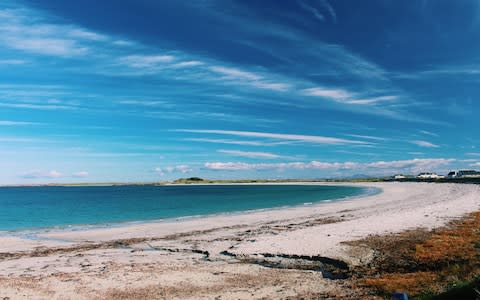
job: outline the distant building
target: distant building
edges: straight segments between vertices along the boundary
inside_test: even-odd
[[[400,174],[396,175],[395,174],[393,178],[397,180],[398,179],[406,179],[407,177],[407,176]]]
[[[480,178],[480,172],[473,170],[460,170],[459,172],[458,170],[457,177],[460,178]]]
[[[444,178],[444,176],[439,175],[435,173],[432,173],[424,172],[417,175],[418,180],[419,179],[437,179]]]

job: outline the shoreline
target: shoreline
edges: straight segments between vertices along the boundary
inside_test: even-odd
[[[342,183],[341,185],[361,186],[381,188],[381,193],[353,200],[335,201],[311,205],[225,216],[214,216],[168,223],[148,223],[83,231],[41,233],[37,241],[0,237],[0,291],[13,298],[27,298],[46,299],[53,295],[57,297],[85,299],[114,299],[123,295],[127,298],[158,297],[169,291],[167,298],[211,299],[218,295],[226,299],[277,298],[322,294],[341,289],[341,282],[325,278],[353,267],[368,264],[374,257],[373,250],[360,245],[352,246],[347,243],[375,235],[397,233],[416,228],[437,228],[480,208],[480,185],[417,183]],[[27,279],[38,283],[33,290],[24,284]],[[176,289],[179,285],[185,288]]]
[[[86,224],[69,224],[54,226],[41,227],[23,228],[8,230],[0,230],[0,237],[13,236],[13,237],[30,235],[35,236],[46,233],[59,233],[96,230],[96,229],[121,228],[138,225],[170,224],[171,223],[179,224],[181,222],[218,217],[228,217],[245,215],[264,212],[273,212],[308,206],[324,205],[332,202],[347,201],[363,198],[382,193],[382,189],[368,186],[361,186],[364,191],[357,195],[331,199],[314,201],[306,203],[255,209],[223,212],[208,214],[191,215],[158,219],[137,220]],[[283,183],[216,183],[210,184],[206,183],[194,184],[199,186],[220,185],[311,185],[334,186],[347,186],[358,187],[358,185],[346,183],[345,184],[331,183],[299,182],[293,183],[289,182]],[[192,184],[174,184],[171,186],[192,186]],[[37,237],[33,237],[30,239],[42,239]]]

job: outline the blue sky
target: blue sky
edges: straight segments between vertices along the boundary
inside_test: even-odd
[[[112,0],[57,1],[51,0],[7,1],[0,2],[0,183],[147,181],[166,180],[189,176],[212,178],[314,178],[348,176],[356,174],[381,175],[427,171],[445,172],[451,169],[466,168],[480,169],[480,135],[478,128],[480,85],[480,2],[467,0],[363,1],[322,0],[266,1],[201,0],[195,1]]]

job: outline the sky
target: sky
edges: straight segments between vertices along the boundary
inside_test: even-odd
[[[480,133],[478,126],[480,103],[480,0],[347,1],[343,0],[242,1],[226,0],[165,1],[143,0],[64,1],[46,0],[2,0],[0,4],[0,184],[26,184],[56,182],[148,182],[196,176],[219,179],[261,178],[265,179],[346,177],[358,175],[381,176],[401,173],[412,174],[428,171],[442,173],[457,169],[480,169]]]

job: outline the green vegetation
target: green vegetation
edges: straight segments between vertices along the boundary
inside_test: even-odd
[[[197,183],[206,184],[219,184],[242,183],[275,183],[296,182],[319,182],[323,180],[305,180],[283,179],[274,180],[264,179],[249,179],[227,180],[204,179],[197,177],[191,177],[189,178],[181,178],[176,180],[171,183],[174,184],[193,184]]]

